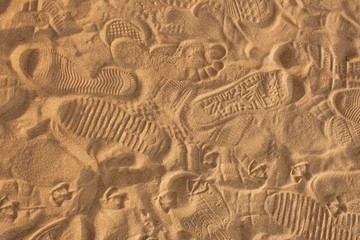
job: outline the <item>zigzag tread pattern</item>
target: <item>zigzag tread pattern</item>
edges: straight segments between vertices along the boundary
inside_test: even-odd
[[[42,77],[50,77],[55,80],[55,87],[56,91],[64,92],[66,93],[73,92],[89,94],[94,94],[111,95],[120,97],[132,95],[136,89],[137,85],[137,81],[134,75],[131,74],[114,67],[107,67],[100,70],[96,78],[92,79],[85,78],[79,74],[74,63],[69,60],[60,54],[53,52],[51,54],[51,59],[52,63],[49,71],[41,71]]]
[[[278,224],[291,230],[292,233],[310,240],[317,240],[321,239],[332,240],[353,240],[357,239],[352,232],[342,228],[335,224],[335,219],[326,208],[322,207],[318,202],[307,196],[302,194],[289,192],[279,192],[268,197],[265,204],[265,210]]]
[[[142,153],[153,155],[157,155],[166,151],[169,141],[168,136],[163,129],[157,126],[155,122],[148,121],[137,116],[131,115],[115,104],[111,102],[93,98],[77,98],[77,99],[69,101],[62,105],[60,111],[60,124],[78,137],[90,139],[103,139],[114,142],[118,142],[129,148]]]
[[[350,89],[348,90],[342,90],[338,92],[333,96],[332,101],[335,108],[344,118],[351,121],[356,123],[360,123],[360,89]]]

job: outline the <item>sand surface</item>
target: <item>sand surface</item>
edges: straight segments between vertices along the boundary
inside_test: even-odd
[[[0,0],[0,240],[268,240],[359,240],[360,234],[360,0]]]

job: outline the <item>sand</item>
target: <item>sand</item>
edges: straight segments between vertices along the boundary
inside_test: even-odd
[[[357,240],[360,236],[360,0],[0,0],[0,240],[294,240]]]

